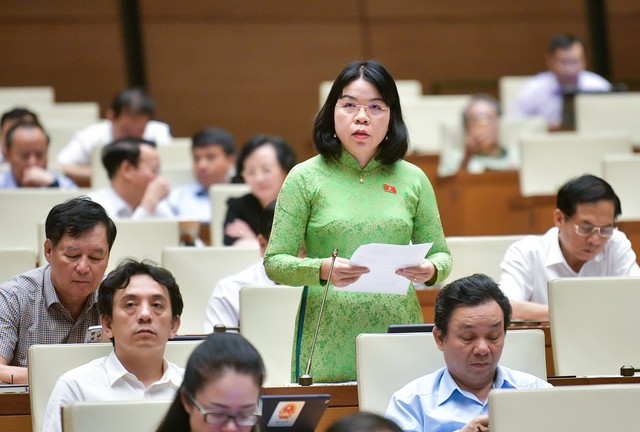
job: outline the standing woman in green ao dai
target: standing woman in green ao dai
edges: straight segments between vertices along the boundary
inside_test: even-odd
[[[408,131],[403,120],[399,97],[393,78],[383,65],[375,61],[350,62],[336,78],[325,103],[315,119],[313,136],[318,155],[294,167],[287,177],[278,197],[272,231],[265,257],[266,272],[271,279],[284,285],[305,286],[297,319],[292,370],[292,381],[305,372],[334,247],[339,249],[315,349],[311,374],[315,382],[340,382],[356,380],[355,339],[359,333],[385,332],[389,324],[421,323],[423,318],[413,283],[432,285],[446,279],[451,267],[451,257],[447,247],[432,186],[421,169],[403,160],[408,148]],[[434,242],[421,265],[397,270],[397,274],[407,278],[408,295],[375,294],[340,290],[358,279],[370,269],[350,264],[349,258],[359,246],[370,243],[405,244]],[[308,257],[299,259],[298,252],[304,243]]]

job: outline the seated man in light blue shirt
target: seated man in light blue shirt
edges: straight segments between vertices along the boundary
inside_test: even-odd
[[[551,387],[548,383],[534,376],[498,365],[502,352],[506,330],[510,322],[511,308],[509,301],[494,281],[486,275],[477,274],[453,282],[442,288],[435,301],[435,325],[433,332],[436,344],[443,353],[446,367],[411,382],[394,394],[387,409],[386,416],[397,423],[403,431],[443,431],[484,432],[489,430],[488,401],[489,392],[495,388],[530,388]]]
[[[557,34],[549,41],[547,59],[548,70],[540,73],[527,80],[518,94],[508,117],[515,119],[542,116],[546,119],[549,130],[557,130],[570,124],[563,125],[564,95],[582,92],[611,92],[612,86],[606,79],[592,72],[585,70],[586,66],[584,47],[581,40],[571,34]]]
[[[71,179],[59,173],[47,169],[49,138],[42,126],[38,123],[29,121],[19,121],[7,131],[5,142],[6,146],[6,156],[10,169],[0,175],[0,189],[11,189],[31,187],[50,187],[70,189],[78,188]]]
[[[203,222],[209,223],[211,218],[211,207],[209,197],[209,187],[214,184],[221,183],[229,183],[231,171],[235,164],[236,158],[236,149],[233,136],[226,130],[209,126],[193,135],[192,142],[193,170],[196,181],[191,183],[173,188],[168,198],[168,202],[175,215],[183,220]]]

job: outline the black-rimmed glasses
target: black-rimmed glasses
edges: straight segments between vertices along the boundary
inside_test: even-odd
[[[258,423],[261,414],[257,412],[250,414],[231,414],[214,411],[207,411],[197,402],[193,396],[189,395],[188,396],[194,405],[200,412],[203,415],[205,423],[219,425],[225,424],[232,419],[237,426],[253,426]]]

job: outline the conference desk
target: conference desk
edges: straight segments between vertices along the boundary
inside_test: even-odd
[[[323,432],[336,420],[344,416],[358,411],[358,403],[357,386],[354,382],[349,384],[327,385],[316,385],[309,387],[290,386],[265,388],[264,394],[286,394],[290,395],[301,394],[328,394],[332,396],[329,406],[320,423],[317,430]],[[5,432],[30,432],[31,428],[29,394],[6,393],[0,395],[0,431]],[[554,386],[611,384],[627,384],[640,383],[640,376],[627,377],[617,376],[595,376],[591,377],[552,377],[547,380]]]
[[[529,233],[526,220],[512,215],[511,200],[516,199],[520,196],[519,181],[519,173],[515,171],[492,171],[481,174],[460,173],[454,176],[436,178],[433,183],[435,191],[443,229],[446,236],[508,235],[516,234]]]
[[[31,432],[30,402],[28,393],[2,393],[0,396],[0,430],[3,432]]]

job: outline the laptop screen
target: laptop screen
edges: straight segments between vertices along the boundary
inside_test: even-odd
[[[330,401],[330,394],[307,394],[305,395],[265,395],[261,396],[262,404],[262,417],[263,423],[267,432],[314,432]]]
[[[393,324],[388,326],[387,333],[404,333],[427,332],[432,332],[434,325],[430,323],[428,324]]]

